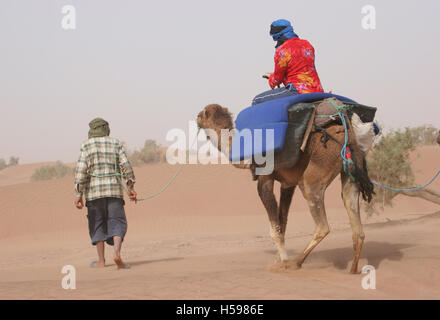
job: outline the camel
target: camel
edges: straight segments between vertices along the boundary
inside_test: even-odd
[[[324,204],[324,195],[327,188],[337,175],[341,174],[342,188],[342,198],[351,224],[354,253],[350,273],[354,274],[358,273],[358,264],[365,237],[361,222],[359,200],[360,193],[369,202],[374,189],[364,188],[361,183],[353,183],[343,169],[340,153],[345,134],[344,128],[339,124],[334,124],[326,128],[327,134],[335,139],[327,140],[326,147],[321,140],[322,132],[311,132],[306,147],[295,166],[287,169],[275,170],[269,175],[261,175],[257,177],[257,187],[259,196],[267,212],[270,223],[270,235],[278,251],[277,260],[287,267],[296,269],[301,267],[307,257],[312,251],[330,232]],[[311,241],[295,260],[288,260],[288,256],[285,246],[285,236],[289,209],[291,204],[292,197],[297,185],[308,203],[309,209],[316,226],[315,232]],[[197,121],[198,127],[205,130],[209,139],[214,132],[218,135],[210,140],[217,148],[228,156],[232,143],[232,137],[229,137],[229,150],[221,150],[221,130],[231,130],[235,127],[231,114],[228,109],[217,104],[209,104],[198,114]],[[349,146],[357,166],[370,184],[365,163],[365,154],[358,148],[353,132],[349,126]],[[280,199],[278,205],[274,192],[274,181],[281,182]]]
[[[437,140],[436,140],[439,145],[440,143],[440,130],[437,137]]]

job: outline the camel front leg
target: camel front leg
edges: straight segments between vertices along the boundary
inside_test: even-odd
[[[359,197],[360,192],[359,189],[358,184],[351,182],[348,176],[344,173],[341,174],[342,188],[342,198],[349,217],[350,222],[352,230],[353,245],[354,251],[354,256],[351,268],[350,273],[354,274],[358,273],[358,264],[360,257],[361,252],[365,237],[363,230],[360,216]]]
[[[282,228],[280,222],[280,218],[278,214],[278,205],[273,191],[274,183],[274,179],[269,176],[258,176],[258,193],[266,209],[269,219],[271,226],[270,233],[271,237],[277,248],[281,261],[287,260],[287,253],[284,246],[284,236],[282,232]]]

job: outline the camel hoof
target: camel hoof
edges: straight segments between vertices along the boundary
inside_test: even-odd
[[[301,265],[299,265],[294,261],[290,260],[287,260],[283,261],[278,261],[272,265],[269,269],[270,271],[275,272],[285,272],[289,270],[297,270],[301,268]]]
[[[297,258],[298,259],[296,259],[291,262],[292,266],[292,269],[301,269],[302,267],[303,261],[299,261],[301,260]]]
[[[282,262],[286,269],[296,270],[301,269],[302,265],[296,261],[288,260],[290,261],[286,261]]]
[[[354,269],[351,269],[349,273],[350,274],[357,275],[355,274],[360,274],[360,272],[356,269],[358,268]]]

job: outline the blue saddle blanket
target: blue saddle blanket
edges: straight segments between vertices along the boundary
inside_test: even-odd
[[[230,160],[237,162],[246,159],[250,159],[257,155],[264,155],[270,152],[275,152],[282,149],[284,144],[288,123],[288,109],[295,104],[313,102],[333,97],[343,102],[357,103],[353,100],[339,95],[328,93],[308,93],[271,100],[249,107],[241,111],[237,117],[235,123],[237,131],[233,138],[230,156]]]

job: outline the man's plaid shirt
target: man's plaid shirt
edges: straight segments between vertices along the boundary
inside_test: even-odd
[[[121,174],[121,182],[123,178],[127,182],[132,181],[131,185],[126,187],[130,190],[133,188],[135,181],[134,173],[123,147],[121,143],[116,139],[107,136],[88,139],[82,144],[80,156],[77,162],[75,174],[75,190],[78,197],[84,194],[87,201],[108,197],[112,197],[123,198],[123,189],[117,176],[111,176],[101,177],[104,175]]]

